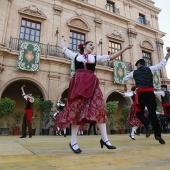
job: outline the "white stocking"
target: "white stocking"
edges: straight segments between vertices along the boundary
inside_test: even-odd
[[[106,127],[106,123],[97,123],[97,125],[101,134],[101,137],[104,142],[108,141],[107,144],[107,145],[111,145],[111,144],[108,140],[107,132]]]
[[[75,150],[79,148],[78,144],[76,145],[73,144],[76,144],[77,142],[77,134],[79,127],[79,125],[76,125],[72,124],[71,129],[71,139],[70,144],[75,146],[73,146],[74,151]]]
[[[66,129],[67,128],[63,129],[64,133],[65,136],[66,134]]]
[[[132,137],[134,138],[134,134],[136,131],[136,127],[132,127],[131,136]]]

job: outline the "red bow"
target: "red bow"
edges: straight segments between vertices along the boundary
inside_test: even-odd
[[[85,54],[83,55],[84,59],[88,59],[88,54]]]

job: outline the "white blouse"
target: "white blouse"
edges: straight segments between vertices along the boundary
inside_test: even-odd
[[[84,58],[84,55],[79,54],[77,57],[77,61],[85,63],[87,62],[90,63],[95,63],[95,58],[94,56],[96,55],[88,54],[88,60]],[[68,56],[71,60],[74,60],[76,56],[78,53],[75,53],[68,49],[69,48],[64,47],[62,50],[62,52]],[[96,57],[96,61],[99,62],[101,62],[110,61],[110,57],[109,56],[111,55],[97,55]]]

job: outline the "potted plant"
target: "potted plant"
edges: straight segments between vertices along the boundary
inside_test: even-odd
[[[33,130],[32,134],[35,135],[37,123],[39,119],[39,116],[37,114],[33,114],[32,119],[32,132]]]
[[[109,120],[110,126],[110,131],[112,135],[114,132],[114,127],[116,122],[116,118],[115,118],[118,108],[118,101],[110,101],[106,103],[106,107],[107,117],[108,122]]]
[[[19,135],[19,126],[21,122],[23,116],[23,112],[19,111],[15,111],[17,112],[13,112],[12,117],[13,119],[11,129],[12,127],[12,134],[15,135]]]
[[[38,96],[34,96],[34,102],[33,109],[32,124],[32,133],[34,136],[36,131],[38,120],[39,122],[40,116],[40,111],[41,103],[42,99]]]
[[[130,127],[126,125],[127,118],[130,111],[130,108],[128,107],[126,107],[122,109],[122,115],[124,119],[125,127],[125,133],[130,133]]]
[[[9,124],[9,119],[11,116],[11,115],[13,112],[16,104],[15,101],[10,99],[6,97],[7,98],[4,98],[0,99],[0,118],[3,119],[4,125],[2,129],[1,127],[1,135],[8,135],[9,133],[9,126],[8,128]]]
[[[126,124],[127,119],[129,111],[129,109],[130,108],[126,107],[122,109],[122,115],[117,122],[117,126],[119,130],[120,135],[121,134],[124,134],[125,132],[125,128],[127,127]]]
[[[50,100],[43,100],[43,102],[42,100],[40,104],[40,108],[42,119],[42,135],[48,135],[49,133],[50,128],[51,124],[49,123],[50,121],[50,115],[53,104]]]
[[[124,134],[125,133],[124,130],[126,125],[124,121],[124,118],[122,117],[121,116],[117,122],[117,127],[119,131],[120,134]]]

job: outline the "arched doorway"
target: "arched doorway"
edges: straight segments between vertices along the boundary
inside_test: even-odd
[[[15,111],[23,112],[24,115],[25,103],[26,105],[25,100],[22,95],[21,87],[24,83],[25,86],[25,90],[24,88],[26,95],[28,91],[31,91],[34,97],[35,96],[39,96],[41,98],[45,98],[43,94],[43,92],[41,88],[34,82],[30,80],[19,79],[21,80],[16,80],[7,85],[2,93],[1,98],[3,98],[7,97],[15,101],[16,103]],[[39,119],[37,123],[36,134],[39,134],[40,128],[40,120],[41,118],[40,113],[38,113]],[[21,128],[21,125],[20,126]]]

